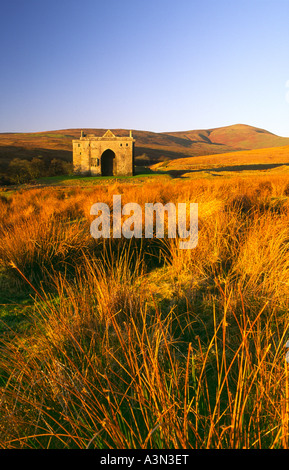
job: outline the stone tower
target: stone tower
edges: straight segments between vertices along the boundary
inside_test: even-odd
[[[93,134],[87,134],[86,136],[82,130],[80,140],[73,140],[73,160],[74,172],[77,174],[97,176],[112,176],[117,175],[132,176],[134,173],[134,141],[131,131],[129,137],[117,137],[109,130],[101,137],[97,137]]]

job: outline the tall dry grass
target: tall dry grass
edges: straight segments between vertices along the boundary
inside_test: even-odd
[[[3,215],[0,244],[1,270],[9,278],[11,290],[14,284],[31,295],[34,301],[28,330],[2,335],[0,352],[1,396],[0,444],[5,448],[288,448],[288,365],[285,360],[284,345],[288,338],[288,210],[287,179],[277,176],[273,179],[226,180],[137,184],[117,183],[86,192],[76,189],[70,194],[50,189],[15,194],[9,201],[2,200]],[[95,241],[89,236],[90,206],[98,200],[112,205],[112,194],[122,194],[124,202],[197,202],[199,206],[199,243],[194,250],[180,250],[177,240],[122,240]]]

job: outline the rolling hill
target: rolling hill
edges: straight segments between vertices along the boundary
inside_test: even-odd
[[[195,130],[159,133],[139,130],[133,130],[133,135],[136,140],[135,148],[136,164],[149,164],[182,158],[210,155],[222,154],[236,151],[278,147],[289,145],[289,138],[280,137],[265,130],[242,124],[204,130]],[[28,159],[41,155],[46,159],[58,158],[68,161],[72,161],[72,140],[80,136],[81,129],[68,129],[55,131],[32,133],[0,133],[0,167],[5,168],[14,157]],[[94,133],[98,136],[102,136],[107,129],[82,129],[88,133]],[[119,136],[128,135],[129,130],[119,129],[112,129],[112,132]]]
[[[173,176],[189,176],[200,175],[200,172],[213,175],[227,174],[231,172],[238,173],[255,171],[268,172],[277,171],[283,173],[289,174],[289,145],[286,146],[246,150],[215,155],[199,156],[175,159],[167,162],[160,162],[151,166],[151,170],[156,171],[166,172]]]
[[[258,128],[242,124],[228,126],[206,130],[198,130],[168,133],[172,136],[186,138],[193,143],[206,143],[212,145],[224,145],[236,150],[243,150],[263,148],[276,147],[284,146],[289,144],[289,138],[285,137],[280,137],[263,129]]]

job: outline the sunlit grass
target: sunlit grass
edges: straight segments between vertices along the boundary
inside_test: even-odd
[[[76,187],[59,190],[51,188],[19,192],[1,199],[1,223],[0,240],[1,284],[5,292],[1,315],[0,360],[1,379],[0,398],[0,447],[5,448],[227,448],[288,448],[288,370],[284,347],[288,339],[288,275],[289,223],[288,177],[276,176],[274,178],[184,181],[158,181],[139,184],[115,180],[86,191]],[[194,250],[179,250],[178,240],[93,240],[89,233],[91,204],[101,201],[111,205],[113,194],[121,194],[123,202],[197,202],[199,206],[199,243]],[[25,307],[25,322],[17,329],[15,317],[17,301],[20,319]],[[22,296],[18,302],[15,292]]]

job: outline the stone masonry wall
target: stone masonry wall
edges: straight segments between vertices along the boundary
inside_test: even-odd
[[[102,175],[102,159],[107,157],[103,153],[107,150],[111,150],[115,155],[113,165],[113,175],[124,175],[129,176],[134,174],[134,139],[131,137],[116,137],[109,131],[102,137],[96,137],[93,135],[81,136],[79,140],[73,140],[73,161],[75,173],[86,175]]]

